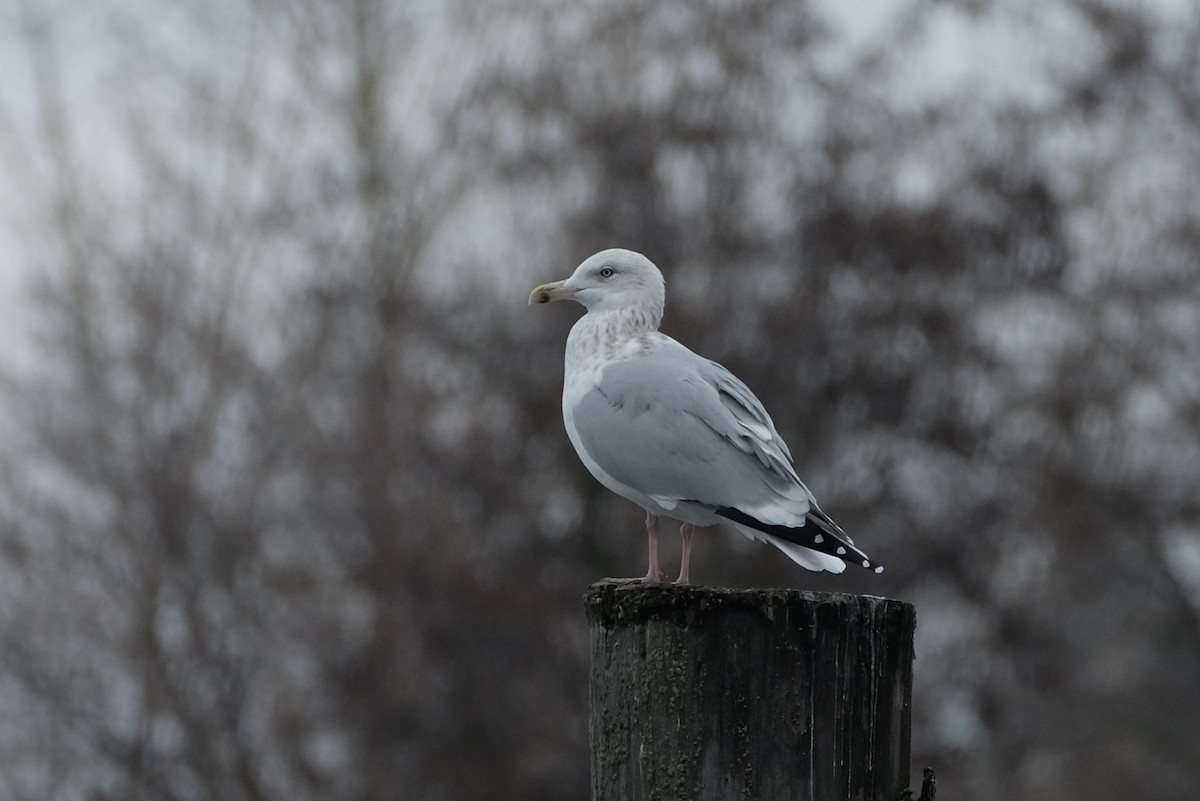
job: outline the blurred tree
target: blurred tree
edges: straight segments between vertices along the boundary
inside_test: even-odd
[[[568,312],[526,310],[524,292],[607,245],[646,251],[668,274],[667,332],[742,374],[771,410],[823,505],[890,568],[884,577],[799,575],[787,559],[714,531],[697,547],[696,576],[712,584],[787,584],[898,595],[920,607],[915,757],[938,766],[944,788],[970,798],[1188,797],[1196,781],[1200,651],[1199,321],[1195,184],[1200,177],[1200,24],[1189,15],[1103,2],[893,4],[868,21],[823,2],[601,2],[567,10],[533,0],[493,4],[247,0],[151,20],[113,10],[113,59],[89,84],[71,85],[71,16],[25,4],[16,19],[32,65],[35,123],[3,128],[13,173],[44,214],[22,239],[35,275],[36,358],[6,376],[8,447],[0,462],[0,657],[4,794],[17,797],[235,799],[396,797],[558,799],[586,794],[584,584],[639,560],[638,512],[589,479],[566,444],[557,407]]]
[[[13,383],[22,397],[23,448],[11,451],[9,541],[24,584],[5,609],[9,672],[45,709],[24,710],[46,724],[55,749],[34,759],[61,759],[69,742],[81,767],[103,756],[104,766],[50,777],[58,792],[158,798],[378,797],[405,786],[449,797],[557,797],[564,787],[583,787],[586,766],[552,757],[565,741],[582,751],[583,655],[580,633],[566,630],[582,575],[558,588],[567,598],[546,604],[554,583],[536,579],[513,587],[498,559],[528,545],[480,540],[486,521],[507,514],[509,532],[524,524],[511,512],[494,514],[520,475],[483,458],[472,446],[509,433],[503,419],[477,418],[477,404],[505,399],[505,387],[486,389],[445,309],[414,287],[439,220],[461,197],[472,160],[446,157],[438,128],[459,112],[408,106],[399,57],[415,38],[411,17],[379,2],[357,2],[349,16],[323,3],[276,5],[265,0],[244,6],[238,19],[193,18],[196,52],[170,52],[134,28],[113,76],[122,81],[122,122],[112,144],[127,147],[129,173],[114,187],[96,179],[58,76],[52,27],[30,11],[25,32],[34,61],[49,183],[47,237],[40,241],[39,348],[55,355]],[[144,64],[156,65],[154,78],[128,82]],[[435,126],[428,137],[413,136],[414,118]]]

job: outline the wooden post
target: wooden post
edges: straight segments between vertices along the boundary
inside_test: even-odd
[[[584,597],[591,630],[590,718],[592,801],[897,801],[909,781],[911,689],[915,611],[912,605],[884,598],[787,590],[728,590],[700,587],[602,583],[591,586]]]

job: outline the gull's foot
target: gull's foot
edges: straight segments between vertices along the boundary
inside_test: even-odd
[[[648,572],[645,576],[632,578],[619,578],[607,577],[602,580],[605,582],[619,584],[642,583],[665,583],[667,579],[666,574],[660,571],[655,572]]]
[[[680,532],[682,540],[681,563],[680,570],[678,577],[672,584],[679,586],[689,584],[689,574],[690,558],[693,538],[696,530],[694,525],[687,523],[683,523],[680,528]]]

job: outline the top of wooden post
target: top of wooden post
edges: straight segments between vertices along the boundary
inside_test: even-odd
[[[894,801],[909,783],[911,688],[915,610],[911,604],[880,597],[783,589],[721,589],[699,586],[598,583],[586,590],[585,605],[591,628],[591,691],[592,801],[755,799]]]
[[[846,613],[874,615],[881,612],[906,618],[916,618],[913,605],[901,601],[875,596],[820,592],[791,589],[733,589],[702,586],[636,583],[624,584],[597,582],[587,589],[584,598],[589,624],[608,627],[636,624],[651,619],[667,618],[681,626],[696,625],[711,612],[718,609],[741,608],[755,611],[773,618],[777,613],[791,615],[802,611],[811,612],[820,607],[839,607]]]

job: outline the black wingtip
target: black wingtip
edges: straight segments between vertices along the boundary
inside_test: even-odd
[[[876,563],[846,539],[838,535],[841,531],[831,519],[817,508],[807,518],[814,524],[797,527],[791,527],[765,523],[738,509],[729,507],[720,507],[714,510],[719,516],[797,545],[841,559],[848,564],[855,564],[878,574],[884,571],[883,566]]]

